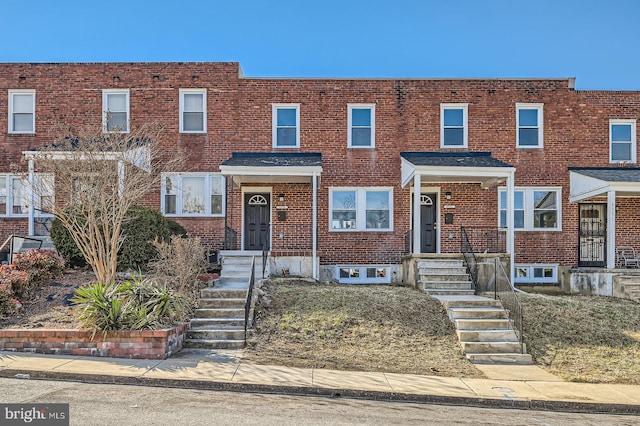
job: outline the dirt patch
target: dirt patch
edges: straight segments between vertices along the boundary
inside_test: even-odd
[[[380,286],[353,286],[330,284],[314,284],[306,282],[288,282],[275,280],[263,287],[257,310],[256,328],[250,340],[246,356],[251,362],[310,368],[324,368],[341,370],[370,371],[462,377],[483,377],[482,373],[466,360],[458,343],[454,327],[440,303],[422,292],[404,287]]]

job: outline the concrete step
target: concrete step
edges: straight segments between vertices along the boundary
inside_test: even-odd
[[[521,346],[519,342],[507,341],[497,341],[493,342],[460,342],[463,348],[464,354],[485,354],[489,353],[493,354],[498,353],[521,353]]]
[[[506,330],[457,330],[457,334],[460,342],[481,342],[485,343],[492,342],[519,342],[514,330],[508,329]]]
[[[441,288],[452,289],[464,289],[468,290],[472,289],[472,283],[469,281],[432,281],[422,280],[418,282],[423,290],[430,289],[437,289]]]
[[[463,295],[470,296],[474,295],[474,290],[466,289],[450,289],[442,288],[440,289],[424,289],[425,292],[432,296],[459,296]]]
[[[199,339],[185,339],[183,346],[185,348],[213,349],[238,349],[244,347],[244,340],[221,340]]]
[[[447,309],[458,308],[476,308],[481,307],[492,308],[496,307],[502,309],[502,305],[500,301],[483,297],[459,297],[457,298],[453,297],[440,299]]]
[[[244,309],[246,299],[242,298],[215,298],[207,299],[201,298],[199,302],[199,308],[227,308]]]
[[[421,275],[425,274],[426,275],[437,275],[460,274],[467,274],[467,271],[465,267],[430,267],[428,268],[418,268],[418,274]]]
[[[503,319],[479,319],[473,318],[471,319],[456,319],[454,320],[457,330],[511,330],[511,325],[509,320],[505,318]]]
[[[518,365],[528,365],[533,364],[533,360],[530,354],[512,353],[502,353],[498,354],[466,354],[466,358],[471,362],[475,364],[495,364]]]
[[[220,288],[215,285],[212,287],[207,287],[200,290],[201,298],[206,299],[213,299],[217,298],[230,299],[245,299],[247,294],[248,286],[245,288]]]
[[[190,321],[190,330],[214,329],[227,328],[240,327],[244,327],[244,314],[241,318],[192,318]]]
[[[245,313],[245,309],[227,308],[200,308],[195,310],[194,316],[197,318],[240,318],[244,319]]]
[[[506,319],[507,317],[504,309],[496,307],[460,307],[458,308],[451,308],[449,311],[452,320],[465,319]]]
[[[425,268],[464,268],[464,263],[462,259],[421,259],[416,262],[418,269]]]
[[[187,338],[193,340],[244,340],[244,328],[236,327],[235,328],[201,329],[191,330],[187,332]]]

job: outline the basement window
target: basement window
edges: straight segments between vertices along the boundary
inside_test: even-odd
[[[369,265],[365,266],[354,265],[336,266],[336,278],[340,283],[349,284],[386,284],[390,283],[390,275],[388,266],[373,266]]]
[[[556,284],[558,281],[557,271],[558,273],[558,265],[525,264],[516,264],[514,270],[514,283],[529,283],[533,284],[542,283],[551,283]]]

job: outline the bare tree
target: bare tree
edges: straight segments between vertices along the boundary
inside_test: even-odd
[[[31,171],[29,180],[34,193],[39,199],[41,209],[54,215],[70,233],[83,256],[94,272],[98,281],[107,284],[114,282],[117,265],[117,254],[125,238],[122,234],[122,226],[127,212],[132,205],[140,203],[155,190],[159,193],[160,173],[180,171],[185,159],[175,149],[169,150],[162,148],[162,127],[158,121],[124,133],[116,131],[105,133],[102,127],[77,131],[71,130],[63,132],[55,139],[55,143],[27,153]],[[56,199],[47,195],[52,193],[52,180],[55,187]],[[40,178],[43,176],[52,176],[54,180]]]

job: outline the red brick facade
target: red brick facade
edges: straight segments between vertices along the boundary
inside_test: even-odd
[[[540,263],[574,267],[578,264],[578,204],[569,202],[569,167],[610,167],[610,119],[637,119],[640,115],[640,92],[576,91],[571,79],[396,79],[286,79],[242,77],[238,63],[91,63],[87,64],[0,64],[0,145],[4,154],[0,159],[0,173],[9,173],[12,163],[26,168],[21,152],[50,143],[55,125],[80,127],[102,121],[102,89],[130,89],[130,127],[161,119],[166,129],[164,139],[167,149],[184,148],[190,155],[189,172],[220,173],[220,165],[236,152],[322,153],[322,171],[318,180],[317,253],[321,265],[399,265],[405,250],[405,233],[411,229],[411,188],[401,186],[401,152],[491,152],[493,157],[515,167],[515,187],[561,187],[561,231],[515,231],[515,263]],[[267,179],[242,185],[267,188],[271,195],[271,247],[273,256],[310,256],[312,252],[312,184]],[[459,250],[460,226],[498,228],[498,186],[482,189],[479,184],[447,182],[423,184],[439,189],[439,252],[450,253]],[[393,226],[390,232],[337,232],[330,230],[330,188],[359,188],[384,187],[393,189]],[[222,248],[225,224],[237,231],[241,242],[243,229],[242,186],[227,190],[226,217],[178,218],[191,234],[202,236],[206,244],[216,249]],[[206,134],[188,134],[179,132],[179,88],[206,89]],[[468,104],[468,146],[463,149],[441,149],[441,108],[442,103]],[[543,148],[516,148],[516,103],[543,104]],[[375,148],[348,148],[348,104],[375,104]],[[35,134],[9,134],[9,89],[35,89]],[[272,132],[273,104],[299,104],[299,148],[274,148]],[[638,234],[629,232],[637,221],[637,199],[620,199],[618,209],[619,220],[615,235],[622,243],[640,246]],[[0,218],[0,238],[26,231],[26,219]],[[286,220],[278,220],[278,206],[286,206]],[[454,213],[454,224],[445,224],[444,214]],[[160,194],[151,194],[150,203],[159,206]],[[450,191],[451,199],[443,198]]]

